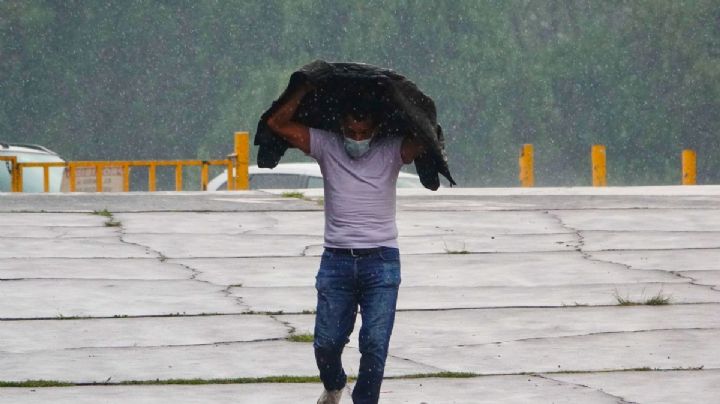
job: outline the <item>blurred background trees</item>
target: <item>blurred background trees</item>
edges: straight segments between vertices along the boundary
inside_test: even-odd
[[[259,116],[283,90],[292,71],[316,58],[332,61],[359,61],[391,68],[408,77],[435,100],[446,135],[451,169],[461,186],[513,186],[517,184],[517,156],[522,142],[535,144],[537,185],[589,185],[589,148],[595,142],[608,146],[608,180],[611,185],[677,184],[680,180],[680,150],[687,147],[698,150],[698,183],[720,183],[720,2],[714,0],[427,1],[417,0],[377,1],[300,0],[292,1],[79,1],[0,0],[0,140],[43,144],[70,160],[221,157],[230,152],[234,130],[254,131]],[[286,156],[287,161],[307,159],[295,150]]]

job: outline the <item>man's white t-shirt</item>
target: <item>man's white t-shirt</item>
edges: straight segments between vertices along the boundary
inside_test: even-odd
[[[345,152],[342,135],[314,128],[310,128],[310,154],[319,164],[324,180],[325,232],[325,246],[336,248],[370,248],[383,246],[397,248],[396,201],[396,182],[402,165],[401,150],[402,138],[392,137],[372,141],[369,152],[354,160]]]

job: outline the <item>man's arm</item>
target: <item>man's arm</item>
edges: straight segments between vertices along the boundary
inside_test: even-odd
[[[267,123],[270,128],[293,146],[308,154],[310,153],[310,139],[309,128],[291,120],[295,113],[301,100],[308,92],[312,90],[312,86],[308,83],[303,83],[290,97],[287,101],[283,104],[267,119]]]
[[[409,164],[414,161],[416,157],[417,157],[425,152],[425,148],[423,144],[419,142],[416,138],[408,136],[403,139],[401,147],[401,156],[404,164]]]

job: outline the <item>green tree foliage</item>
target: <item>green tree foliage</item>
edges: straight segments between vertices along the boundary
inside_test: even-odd
[[[523,142],[536,145],[536,178],[539,185],[586,185],[590,183],[589,150],[594,142],[607,145],[609,181],[614,185],[679,184],[681,148],[688,147],[698,150],[700,183],[720,183],[720,3],[714,0],[662,0],[450,1],[396,0],[339,1],[335,0],[257,1],[80,1],[0,0],[0,140],[45,144],[69,159],[127,159],[221,157],[230,152],[233,131],[254,130],[259,116],[282,91],[291,72],[313,59],[366,62],[393,68],[414,81],[436,101],[454,176],[465,186],[516,186],[517,156]],[[305,159],[299,152],[289,152],[287,160]]]

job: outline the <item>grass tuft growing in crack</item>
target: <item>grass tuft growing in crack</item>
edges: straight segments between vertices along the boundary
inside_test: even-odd
[[[657,295],[652,297],[646,300],[644,304],[647,305],[666,305],[670,304],[671,300],[671,296],[667,296],[659,294]]]
[[[546,374],[583,374],[606,373],[627,372],[650,371],[662,371],[662,369],[655,369],[648,367],[637,367],[635,368],[612,369],[610,370],[570,370],[552,371],[537,373],[539,372],[526,372],[521,374],[531,375]]]
[[[104,223],[106,227],[118,227],[122,225],[120,221],[115,220],[112,213],[106,209],[102,209],[104,210],[97,210],[93,211],[93,214],[101,216],[108,218],[108,220]]]
[[[699,365],[701,366],[693,367],[675,367],[671,369],[674,371],[699,371],[704,369],[704,365]]]
[[[620,306],[626,306],[649,305],[667,305],[671,303],[672,297],[671,295],[664,295],[661,289],[656,295],[643,300],[636,301],[629,298],[629,296],[622,297],[616,289],[613,295]]]
[[[456,372],[442,371],[444,372],[412,374],[400,376],[390,377],[385,377],[388,379],[408,379],[431,378],[472,378],[481,376],[480,374],[469,372]]]
[[[307,333],[305,334],[291,334],[287,339],[288,341],[295,342],[311,343],[314,342],[314,335],[311,333]]]
[[[293,191],[286,191],[288,192],[284,192],[280,195],[283,197],[290,198],[294,198],[301,199],[301,200],[313,202],[320,206],[324,206],[324,198],[322,198],[314,199],[310,197],[306,197],[304,193],[303,192]]]
[[[95,317],[90,316],[66,316],[61,313],[59,313],[55,318],[59,320],[72,320],[87,319],[91,319]]]
[[[52,387],[86,386],[91,385],[198,385],[217,384],[244,384],[267,383],[322,383],[318,376],[298,376],[283,375],[275,376],[250,378],[198,379],[176,379],[134,380],[118,382],[78,383],[72,383],[50,380],[29,380],[17,382],[0,381],[0,388],[7,387],[33,388]],[[522,372],[518,375],[539,376],[543,374],[581,374],[604,373],[666,371],[701,371],[705,366],[667,369],[644,367],[608,370],[561,371],[543,372],[539,374],[535,372]],[[477,378],[496,375],[467,372],[453,372],[444,371],[433,373],[423,373],[386,377],[386,379],[412,379],[435,378]],[[357,377],[348,377],[348,381],[354,382]]]
[[[446,253],[449,254],[469,254],[470,252],[466,250],[446,250]]]
[[[42,387],[64,387],[75,386],[71,383],[49,380],[44,380],[40,379],[38,380],[28,380],[20,382],[12,382],[0,381],[0,388],[9,387],[29,388]]]
[[[465,243],[463,241],[463,245],[462,249],[458,250],[453,250],[449,248],[448,247],[446,243],[444,241],[444,249],[447,254],[467,254],[471,253],[466,249]]]
[[[120,382],[115,384],[122,385],[170,385],[180,384],[189,385],[212,384],[240,384],[263,383],[321,383],[320,377],[314,376],[296,376],[283,375],[277,376],[251,378],[238,378],[216,379],[170,379],[162,380],[158,379],[154,380],[128,381]]]
[[[314,376],[294,376],[283,375],[278,376],[251,378],[204,379],[175,379],[135,380],[116,382],[78,383],[73,383],[51,380],[29,380],[18,382],[14,382],[0,381],[0,388],[7,387],[33,388],[52,387],[66,387],[77,386],[100,385],[191,385],[218,384],[242,384],[265,383],[321,383],[320,377]]]

